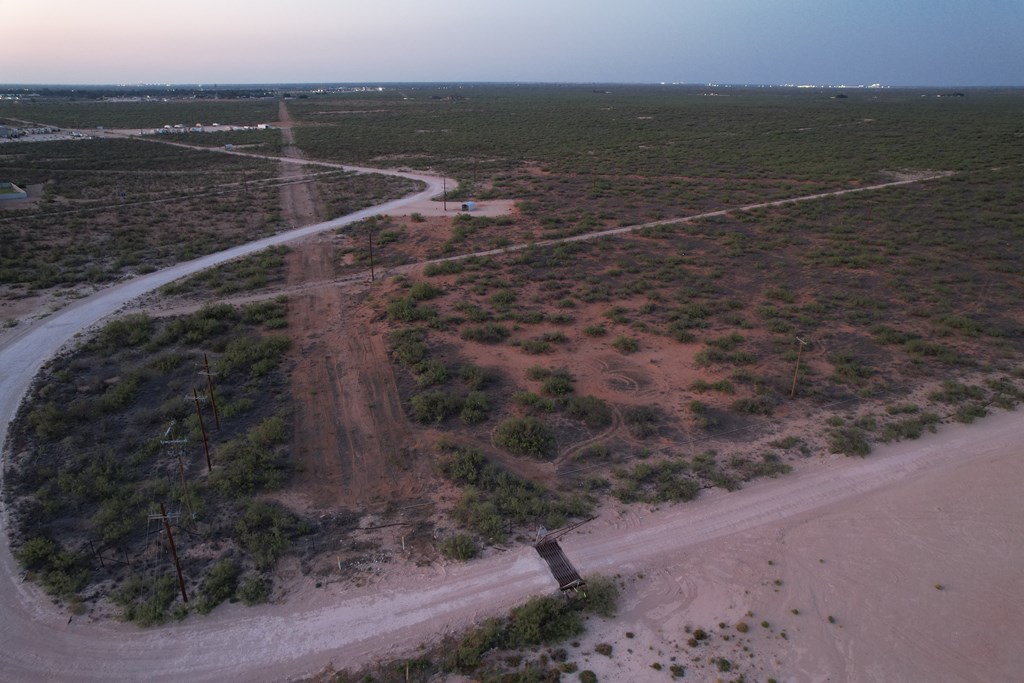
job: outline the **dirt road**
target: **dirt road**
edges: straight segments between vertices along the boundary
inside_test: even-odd
[[[67,623],[66,617],[48,608],[30,586],[11,582],[0,595],[2,613],[0,669],[8,680],[281,680],[331,663],[347,666],[393,650],[409,649],[489,613],[509,607],[532,594],[556,589],[546,567],[531,547],[524,547],[467,565],[427,569],[361,589],[329,588],[308,590],[283,604],[247,609],[232,605],[208,617],[149,631],[115,624]],[[784,479],[760,482],[736,494],[710,496],[695,503],[648,514],[632,511],[620,517],[608,512],[589,528],[562,541],[567,553],[583,571],[618,573],[644,570],[686,555],[690,548],[790,519],[793,526],[843,507],[856,510],[858,497],[873,491],[899,488],[926,473],[1018,452],[1024,422],[1019,414],[1005,413],[973,426],[946,431],[917,442],[890,447],[866,460],[853,459]]]

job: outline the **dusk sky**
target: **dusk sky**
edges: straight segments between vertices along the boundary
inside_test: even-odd
[[[109,0],[42,0],[19,2],[0,2],[0,82],[71,84],[463,81],[826,84],[865,84],[947,86],[1024,85],[1024,0],[413,0],[288,0],[278,3],[257,3],[250,0],[175,0],[168,2]]]

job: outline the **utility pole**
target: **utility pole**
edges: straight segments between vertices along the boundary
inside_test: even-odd
[[[216,426],[218,432],[220,428],[219,415],[214,393],[214,388],[212,380],[212,373],[211,373],[207,354],[204,352],[204,364],[208,387],[208,395],[211,403]]]
[[[446,183],[446,179],[447,178],[443,177],[443,196],[442,194],[443,202],[443,209],[446,213],[447,209],[447,205],[446,201],[447,197]]]
[[[193,387],[193,395],[198,419],[203,439],[206,459],[208,466],[208,472],[212,472],[212,464],[209,447],[208,438],[201,412],[197,390]]]
[[[179,467],[179,472],[182,489],[182,494],[192,520],[195,521],[196,516],[192,507],[186,481],[182,453],[185,444],[187,444],[187,439],[170,439],[171,433],[174,427],[174,421],[165,433],[165,439],[161,441],[161,445],[166,446],[173,450],[176,456]]]
[[[791,391],[790,397],[794,399],[796,390],[802,350],[809,343],[796,336],[797,341],[799,342],[798,353]]]
[[[374,271],[373,248],[372,243],[372,225],[368,224],[367,228],[369,244],[369,254],[371,274],[371,282],[373,282],[375,278]]]
[[[176,570],[183,601],[188,604],[188,597],[186,592],[186,588],[171,529],[169,522],[170,515],[167,514],[164,504],[160,503],[161,515],[149,515],[149,520],[162,520],[168,537],[169,544]]]

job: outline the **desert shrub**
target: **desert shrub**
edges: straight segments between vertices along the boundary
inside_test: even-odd
[[[269,329],[279,329],[287,326],[287,308],[286,299],[251,303],[241,308],[241,317],[244,322],[254,325],[262,325]]]
[[[947,380],[943,382],[942,390],[931,393],[928,397],[934,401],[938,401],[951,404],[961,403],[970,400],[983,400],[986,396],[985,389],[979,386],[963,384],[954,380]]]
[[[587,326],[583,329],[584,333],[590,336],[595,337],[604,336],[607,332],[606,328],[601,324],[595,324]]]
[[[291,343],[289,337],[272,335],[263,338],[245,337],[236,338],[229,342],[222,356],[217,363],[216,370],[225,375],[229,375],[243,368],[248,368],[250,377],[255,378],[265,375],[275,368]]]
[[[600,643],[595,646],[595,652],[604,656],[611,657],[613,650],[612,645],[607,643]]]
[[[521,342],[520,347],[524,352],[534,355],[548,353],[551,351],[551,344],[548,342],[541,339],[530,339]]]
[[[588,427],[595,428],[605,427],[611,424],[613,420],[613,412],[602,399],[592,396],[574,396],[568,399],[566,406],[567,413],[575,418],[582,420]]]
[[[220,447],[217,452],[217,462],[221,465],[211,476],[211,482],[222,494],[230,496],[241,496],[276,488],[282,484],[290,471],[290,467],[281,449],[289,437],[289,426],[282,416],[273,416],[254,427],[243,436],[233,439]]]
[[[861,384],[872,375],[872,370],[862,363],[850,353],[842,352],[831,355],[830,360],[834,368],[834,376],[836,379],[854,384]]]
[[[433,390],[414,395],[410,401],[412,412],[415,419],[422,423],[432,423],[439,424],[443,422],[449,417],[456,414],[462,409],[463,399],[449,391]]]
[[[562,599],[553,597],[534,597],[523,605],[512,610],[508,630],[508,644],[518,647],[558,642],[583,633],[584,629],[582,617],[577,611],[567,609]]]
[[[112,596],[115,602],[122,606],[122,616],[125,620],[134,622],[143,627],[162,624],[167,620],[167,610],[174,601],[179,590],[176,578],[173,574],[164,574],[147,586],[139,579],[128,584]]]
[[[541,387],[542,393],[551,396],[559,397],[569,395],[574,391],[573,378],[568,372],[563,371],[550,374],[544,381]]]
[[[459,373],[460,379],[472,390],[480,390],[494,381],[494,373],[486,368],[482,368],[471,363],[460,366]]]
[[[477,555],[478,551],[475,541],[469,534],[462,533],[450,536],[442,540],[439,547],[440,551],[446,556],[455,559],[463,561],[471,559]]]
[[[428,359],[416,365],[415,370],[417,372],[416,381],[418,387],[423,388],[443,383],[447,381],[448,377],[448,371],[445,365],[440,361],[436,359]]]
[[[408,294],[409,298],[413,301],[426,301],[438,297],[444,293],[442,289],[438,288],[427,282],[421,281],[413,284],[410,288]]]
[[[114,320],[106,324],[97,335],[97,344],[104,349],[115,351],[125,348],[139,346],[149,341],[153,330],[153,320],[149,315],[142,313],[135,313]]]
[[[744,413],[756,415],[770,415],[773,407],[773,403],[769,397],[762,395],[759,396],[735,399],[730,406],[733,411],[740,413]]]
[[[522,418],[511,418],[506,420],[499,425],[495,433],[495,442],[513,453],[541,458],[548,458],[554,454],[555,444],[554,434],[549,427],[535,417],[529,416]]]
[[[469,425],[477,424],[486,420],[490,410],[490,406],[486,394],[477,390],[468,394],[462,406],[460,413],[460,419],[464,424]]]
[[[625,412],[623,418],[633,436],[639,439],[643,439],[656,433],[657,431],[657,424],[660,418],[658,410],[653,406],[638,406],[629,408]]]
[[[197,603],[197,610],[202,614],[208,613],[218,605],[234,596],[238,584],[239,568],[232,559],[222,559],[214,564],[208,573],[200,589],[200,597]]]
[[[261,604],[268,600],[270,594],[268,581],[262,575],[254,574],[239,583],[237,590],[237,596],[244,604],[249,605]]]
[[[988,413],[987,407],[981,404],[975,403],[959,406],[955,412],[953,417],[958,422],[967,424],[972,423],[975,419],[983,417]]]
[[[925,412],[914,416],[888,423],[882,426],[878,436],[879,440],[886,443],[905,439],[915,439],[920,437],[926,428],[934,432],[936,424],[940,421],[939,415]]]
[[[553,399],[543,397],[531,392],[521,391],[513,394],[512,398],[513,402],[519,405],[545,412],[554,412],[557,406]]]
[[[602,576],[595,576],[586,578],[586,606],[587,610],[602,617],[611,618],[616,615],[619,592],[614,581]]]
[[[829,438],[830,451],[834,453],[838,453],[850,456],[867,456],[871,451],[871,447],[863,431],[855,427],[841,427],[831,430]]]
[[[308,531],[304,523],[285,509],[277,504],[253,500],[246,508],[234,527],[236,538],[243,549],[248,552],[260,569],[270,569],[289,546],[293,535]]]
[[[502,342],[508,338],[510,334],[509,330],[506,326],[494,323],[488,323],[483,325],[466,327],[461,330],[460,335],[463,340],[480,342],[481,343],[498,343]]]
[[[579,677],[580,683],[598,683],[598,677],[593,671],[589,670],[584,670],[579,673]]]
[[[639,342],[634,338],[623,336],[618,336],[612,343],[613,348],[624,354],[634,353],[639,350]]]
[[[426,335],[425,331],[419,328],[406,328],[394,332],[389,335],[393,355],[403,365],[407,367],[415,367],[425,359],[428,354],[428,347],[423,341]]]
[[[723,351],[730,351],[734,349],[745,341],[743,336],[736,332],[733,332],[722,337],[709,339],[705,343],[710,347],[719,349]]]
[[[402,322],[430,321],[437,318],[438,314],[435,308],[428,306],[420,306],[417,301],[411,295],[394,300],[387,305],[387,314],[389,319]]]

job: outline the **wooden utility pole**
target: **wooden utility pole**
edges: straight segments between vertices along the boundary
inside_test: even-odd
[[[443,209],[446,213],[447,209],[447,201],[446,178],[443,177],[443,194],[442,196],[443,200]]]
[[[193,395],[198,419],[203,439],[206,458],[208,466],[208,472],[212,471],[212,464],[209,447],[207,434],[201,412],[197,390],[193,387]]]
[[[214,387],[207,354],[204,352],[204,362],[205,374],[207,378],[208,389],[208,393],[211,404],[217,430],[219,431],[220,427],[218,407],[215,400]]]
[[[369,254],[371,274],[371,282],[373,282],[375,278],[374,271],[373,248],[372,243],[372,225],[368,225],[367,228],[369,244]]]
[[[192,507],[186,481],[185,474],[182,451],[187,443],[187,439],[166,439],[161,441],[161,445],[167,446],[173,450],[177,458],[183,498],[192,520],[194,521],[196,516]],[[173,422],[165,434],[165,436],[170,436],[174,426]]]
[[[163,503],[160,504],[161,515],[150,515],[148,519],[161,519],[164,525],[173,559],[175,566],[183,601],[187,604],[188,598],[186,588],[172,533],[169,521],[169,516],[166,511]]]
[[[795,397],[796,388],[797,386],[798,376],[802,351],[807,342],[798,337],[797,340],[799,342],[798,353],[791,391],[790,398]]]

